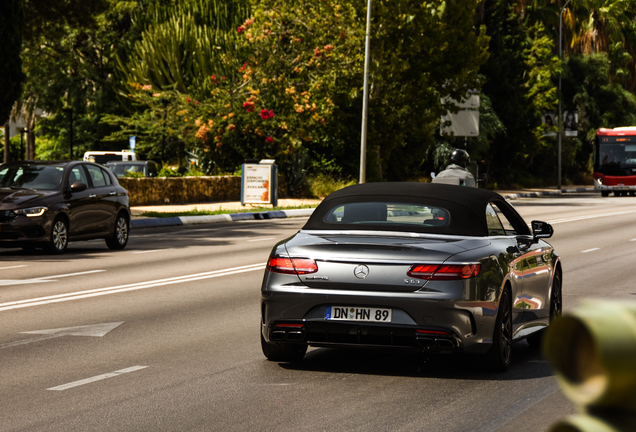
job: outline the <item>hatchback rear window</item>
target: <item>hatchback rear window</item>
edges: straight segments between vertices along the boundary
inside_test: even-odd
[[[430,227],[441,226],[448,226],[450,219],[450,214],[446,209],[435,206],[428,206],[405,203],[377,202],[360,202],[358,203],[349,203],[336,206],[329,210],[324,217],[324,222],[332,224],[387,224],[416,225]]]

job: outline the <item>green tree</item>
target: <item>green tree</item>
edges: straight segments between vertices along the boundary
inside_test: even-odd
[[[118,84],[114,75],[114,57],[123,45],[122,41],[134,33],[133,18],[146,1],[133,2],[114,0],[102,0],[94,2],[70,1],[63,2],[33,2],[32,6],[38,5],[42,14],[49,14],[51,21],[50,25],[41,25],[36,21],[31,22],[22,55],[27,81],[20,106],[26,114],[31,113],[39,107],[49,114],[37,126],[40,139],[36,156],[58,159],[69,157],[70,113],[63,110],[72,110],[74,151],[75,158],[84,151],[104,149],[103,137],[111,131],[100,120],[103,114],[110,112],[122,112],[126,108],[125,99],[118,99]],[[122,141],[118,146],[128,144]]]
[[[133,42],[128,50],[130,55],[125,59],[119,59],[118,68],[124,81],[151,85],[155,88],[165,90],[174,89],[184,93],[188,91],[196,93],[202,79],[213,74],[228,76],[236,70],[232,65],[227,65],[227,56],[237,56],[236,47],[238,39],[236,30],[245,20],[249,14],[248,0],[213,0],[184,0],[166,4],[158,2],[152,2],[144,13],[147,24],[139,39]]]
[[[282,137],[282,147],[299,162],[307,154],[316,172],[340,166],[340,175],[357,177],[359,156],[362,71],[366,1],[287,2],[270,0],[255,5],[253,28],[244,34],[254,50],[247,64],[253,71],[252,85],[260,92],[259,98],[268,106],[278,106],[288,129]],[[442,112],[440,97],[447,95],[465,97],[466,90],[480,87],[476,71],[487,59],[485,30],[476,29],[473,24],[476,1],[466,7],[465,2],[448,1],[419,2],[418,1],[374,1],[372,29],[370,88],[368,167],[369,180],[402,179],[418,175],[421,162]]]
[[[1,40],[0,50],[0,90],[0,125],[4,125],[8,120],[15,101],[19,98],[21,94],[24,77],[20,55],[22,43],[22,30],[24,18],[23,4],[21,0],[6,0],[3,6],[2,14],[0,14],[0,42]]]
[[[528,29],[519,15],[507,0],[490,3],[484,12],[484,23],[491,38],[489,50],[490,56],[487,62],[480,71],[486,79],[482,90],[490,99],[494,112],[503,125],[498,134],[492,138],[488,152],[482,156],[488,172],[490,184],[512,185],[532,171],[530,153],[537,144],[537,139],[533,132],[540,124],[540,119],[537,115],[537,108],[528,102],[528,78],[530,70],[528,63],[528,55],[532,47],[532,40],[528,38]]]

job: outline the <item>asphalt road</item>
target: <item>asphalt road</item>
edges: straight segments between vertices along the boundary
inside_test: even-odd
[[[134,230],[127,250],[112,252],[100,241],[72,243],[67,254],[58,257],[13,250],[0,250],[0,431],[376,431],[544,431],[552,421],[577,409],[561,395],[547,362],[524,342],[514,345],[514,363],[506,374],[487,373],[472,360],[444,356],[429,358],[416,354],[312,349],[300,365],[267,362],[261,354],[259,340],[259,290],[265,261],[274,243],[294,233],[305,222],[302,218]],[[565,196],[514,200],[513,204],[527,221],[538,219],[552,222],[556,232],[550,241],[562,256],[564,272],[564,305],[567,310],[586,297],[636,301],[636,289],[631,272],[636,244],[636,198],[576,194]]]

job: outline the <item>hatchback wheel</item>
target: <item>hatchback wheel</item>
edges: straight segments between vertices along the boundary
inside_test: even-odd
[[[495,371],[502,372],[506,370],[511,363],[512,351],[512,320],[510,294],[506,289],[502,294],[500,301],[499,312],[497,316],[493,338],[493,344],[488,354],[488,364],[489,368]]]
[[[68,243],[68,226],[65,220],[61,217],[57,217],[54,221],[53,224],[50,237],[50,241],[45,245],[45,250],[50,253],[58,254],[62,253],[66,250]]]
[[[125,248],[127,244],[129,236],[129,226],[127,218],[123,214],[119,214],[117,218],[114,231],[111,237],[106,239],[106,243],[109,249],[119,250]]]
[[[303,344],[289,344],[283,343],[279,344],[273,343],[267,343],[261,333],[261,344],[263,353],[267,359],[271,361],[290,362],[294,362],[301,361],[307,350],[307,346]]]

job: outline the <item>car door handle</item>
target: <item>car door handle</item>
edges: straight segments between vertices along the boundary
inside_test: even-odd
[[[96,196],[96,194],[89,194],[89,198],[95,198]]]
[[[117,192],[113,191],[114,192],[110,192],[110,194],[108,195],[113,196],[117,195]]]

